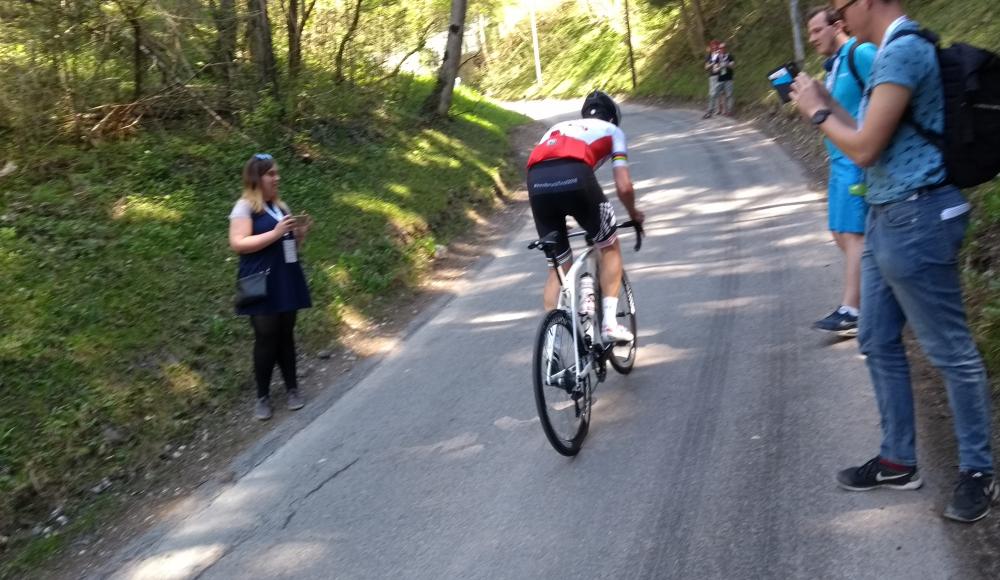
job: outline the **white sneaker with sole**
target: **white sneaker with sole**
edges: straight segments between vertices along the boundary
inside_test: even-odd
[[[626,328],[623,325],[615,323],[616,324],[603,326],[602,331],[602,338],[607,342],[613,342],[617,343],[622,342],[631,342],[634,338],[633,334]]]

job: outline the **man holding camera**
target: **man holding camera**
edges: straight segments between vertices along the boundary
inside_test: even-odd
[[[824,139],[830,162],[828,186],[828,225],[834,240],[844,256],[844,286],[840,306],[824,318],[815,322],[813,328],[846,336],[856,336],[860,302],[861,255],[864,243],[864,223],[867,210],[863,192],[864,172],[840,151],[829,139]],[[807,21],[810,42],[819,54],[827,57],[825,87],[838,104],[853,117],[857,117],[858,110],[877,50],[872,43],[861,43],[847,34],[843,20],[838,12],[824,5],[810,11]]]
[[[860,328],[858,338],[870,372],[881,418],[882,440],[878,455],[860,466],[844,469],[836,475],[839,486],[852,492],[882,488],[912,490],[922,486],[916,455],[914,401],[902,330],[909,323],[928,358],[945,378],[959,450],[959,479],[944,517],[961,522],[973,522],[986,516],[1000,491],[995,483],[991,439],[990,393],[985,369],[967,322],[963,305],[958,256],[969,221],[970,205],[949,179],[942,152],[919,132],[917,126],[941,134],[946,126],[940,66],[934,45],[915,34],[920,26],[906,16],[900,0],[833,0],[833,6],[860,40],[880,45],[856,120],[835,102],[823,84],[801,73],[793,84],[791,95],[802,115],[820,129],[846,156],[866,169],[866,200],[869,204],[862,261]]]
[[[733,91],[733,68],[736,62],[728,51],[725,43],[713,40],[710,46],[711,50],[705,61],[705,69],[710,75],[709,107],[703,118],[707,119],[713,116],[718,105],[722,115],[731,116],[734,104]],[[720,101],[724,95],[725,99]]]

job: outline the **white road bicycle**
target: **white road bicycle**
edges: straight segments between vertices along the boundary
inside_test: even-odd
[[[627,374],[633,369],[637,350],[637,327],[634,294],[627,276],[623,269],[616,319],[634,335],[631,342],[604,343],[601,336],[602,318],[599,261],[599,255],[588,238],[588,246],[565,274],[562,268],[556,268],[561,287],[557,307],[547,313],[541,324],[536,341],[533,364],[535,400],[542,428],[551,445],[561,454],[571,456],[578,453],[588,432],[595,388],[606,379],[608,361],[618,373]],[[555,232],[531,243],[527,248],[541,250],[552,260],[556,236]],[[636,235],[635,251],[641,249],[643,233],[641,224],[630,220],[618,225],[618,229],[634,227]],[[581,295],[581,288],[593,288],[593,299]],[[569,232],[570,238],[587,236],[585,231]],[[581,283],[588,275],[591,281]]]

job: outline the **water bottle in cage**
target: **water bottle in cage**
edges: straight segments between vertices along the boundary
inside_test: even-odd
[[[595,312],[595,302],[594,281],[593,276],[588,273],[582,275],[580,279],[579,286],[580,292],[579,296],[580,312],[581,315],[593,316]]]
[[[594,323],[593,318],[595,311],[595,304],[594,281],[593,276],[588,273],[586,273],[581,276],[579,283],[579,303],[581,324],[586,338],[586,343],[589,347],[593,339],[593,327]]]

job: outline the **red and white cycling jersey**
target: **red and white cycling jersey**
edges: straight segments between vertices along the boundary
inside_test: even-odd
[[[551,127],[545,135],[532,151],[527,164],[529,168],[540,162],[555,159],[575,159],[585,162],[593,169],[600,167],[610,156],[613,160],[612,167],[628,166],[625,134],[620,128],[609,122],[595,118],[584,118],[561,122]]]

